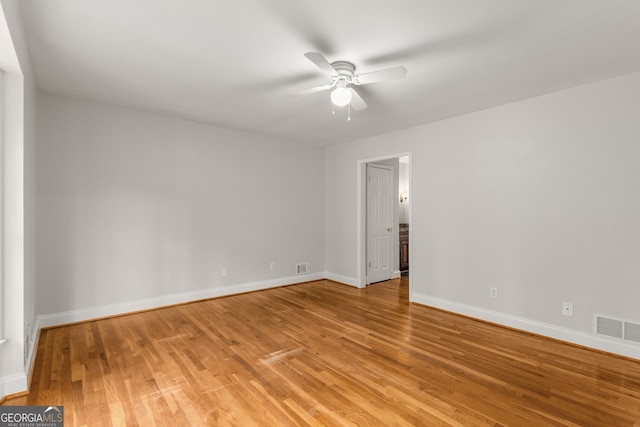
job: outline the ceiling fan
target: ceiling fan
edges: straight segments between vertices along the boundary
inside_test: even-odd
[[[330,83],[301,91],[296,95],[305,95],[328,90],[333,89],[330,96],[333,105],[340,107],[347,106],[352,107],[356,110],[362,110],[366,108],[367,104],[353,87],[378,82],[394,79],[400,79],[405,77],[407,72],[406,68],[399,66],[381,70],[356,75],[355,72],[356,67],[353,63],[345,61],[336,61],[331,63],[325,58],[323,54],[316,52],[308,52],[304,55],[330,78]]]

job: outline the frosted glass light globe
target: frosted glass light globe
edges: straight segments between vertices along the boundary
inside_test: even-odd
[[[351,92],[344,86],[340,86],[335,89],[331,94],[331,100],[333,104],[339,107],[345,106],[351,102],[352,96]]]

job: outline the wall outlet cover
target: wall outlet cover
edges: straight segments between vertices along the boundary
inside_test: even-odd
[[[572,317],[573,315],[573,303],[565,302],[563,303],[563,307],[562,309],[563,315]]]

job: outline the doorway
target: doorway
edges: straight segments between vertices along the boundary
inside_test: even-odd
[[[412,210],[408,197],[411,187],[411,152],[406,152],[382,157],[358,160],[358,187],[357,258],[358,262],[357,271],[357,286],[363,288],[372,283],[390,278],[401,278],[401,230],[406,231],[411,220]],[[375,266],[375,259],[370,259],[369,255],[372,253],[380,255],[380,251],[376,252],[376,249],[371,247],[376,239],[380,240],[380,236],[369,235],[368,216],[369,212],[368,187],[368,170],[370,165],[377,166],[393,166],[393,184],[390,194],[390,208],[393,213],[393,218],[390,225],[391,230],[388,236],[391,241],[391,258],[388,263],[391,276],[377,276],[375,272],[370,272],[369,261]],[[409,285],[409,293],[411,293],[411,279],[408,275],[408,268],[411,264],[413,240],[408,238],[408,234],[404,234],[404,274]],[[402,195],[405,199],[401,202]]]

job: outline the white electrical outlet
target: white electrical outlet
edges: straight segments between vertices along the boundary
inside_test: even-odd
[[[221,267],[220,274],[222,278],[223,276],[223,278],[227,276],[227,269],[223,267],[222,269]]]
[[[563,315],[571,317],[573,317],[574,311],[573,307],[573,303],[565,302],[563,304],[562,311]]]
[[[276,270],[276,263],[272,261],[270,264],[270,270]]]
[[[497,288],[493,287],[491,287],[490,290],[490,297],[495,299],[498,298],[498,292]]]

